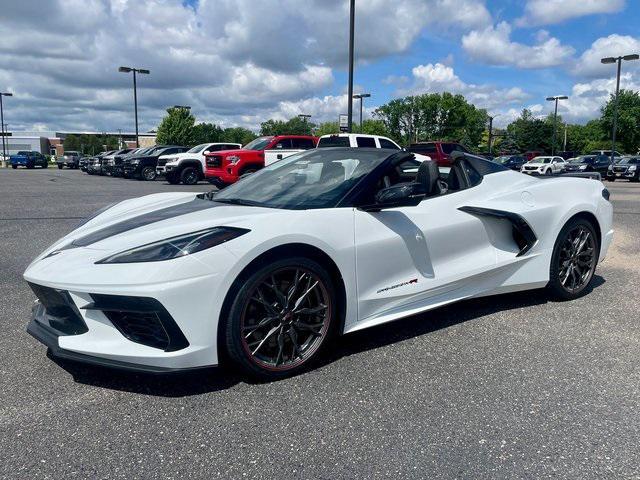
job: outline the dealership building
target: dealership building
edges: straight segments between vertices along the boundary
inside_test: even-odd
[[[119,139],[122,148],[135,147],[135,132],[91,132],[61,131],[7,131],[5,137],[5,149],[9,155],[26,150],[39,152],[46,155],[51,155],[58,156],[64,153],[63,143],[65,138],[70,135],[81,136],[79,135],[100,136],[111,136]],[[140,147],[153,146],[156,142],[156,132],[151,133],[141,133],[138,135]]]

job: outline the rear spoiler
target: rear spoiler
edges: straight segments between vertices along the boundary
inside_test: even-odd
[[[562,173],[555,176],[559,176],[572,177],[583,178],[587,178],[597,180],[602,180],[602,175],[598,172],[571,172],[569,173]]]

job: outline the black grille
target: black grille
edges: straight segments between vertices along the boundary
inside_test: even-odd
[[[30,283],[29,285],[37,297],[41,305],[34,307],[34,317],[38,322],[55,330],[62,335],[77,335],[89,331],[77,308],[70,297],[68,292]]]
[[[615,172],[622,173],[627,171],[627,167],[614,166],[613,169]]]
[[[189,346],[188,342],[184,335],[169,313],[159,301],[153,298],[145,297],[132,297],[97,294],[92,294],[93,304],[84,308],[101,310],[122,335],[134,342],[166,351],[176,351]]]
[[[158,159],[157,166],[165,166],[167,162],[167,159]]]
[[[206,163],[208,167],[220,167],[222,164],[222,157],[219,155],[214,155],[212,156],[207,156],[207,158]]]
[[[107,317],[122,334],[131,341],[164,350],[169,346],[169,338],[158,318],[156,312],[146,313],[110,312],[104,312]]]

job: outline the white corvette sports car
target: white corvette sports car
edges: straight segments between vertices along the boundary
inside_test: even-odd
[[[379,149],[328,148],[306,151],[271,165],[216,194],[164,193],[123,201],[100,211],[33,260],[24,275],[37,297],[28,331],[59,357],[120,368],[156,372],[216,366],[222,356],[251,374],[268,379],[293,374],[309,364],[334,335],[352,332],[468,298],[547,286],[554,295],[569,300],[585,292],[612,239],[612,207],[607,190],[598,179],[567,176],[533,178],[476,157],[459,153],[450,169],[439,169],[433,161],[417,162],[411,153]]]

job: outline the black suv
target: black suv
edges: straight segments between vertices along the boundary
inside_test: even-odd
[[[618,163],[611,165],[607,173],[607,180],[613,181],[620,179],[627,179],[630,181],[636,182],[640,181],[640,157],[636,156],[630,157],[623,157]]]
[[[162,155],[169,155],[178,153],[182,153],[188,150],[188,147],[160,145],[148,150],[141,154],[137,154],[124,160],[123,165],[123,176],[126,178],[135,178],[143,180],[152,181],[156,179],[156,167],[158,162],[158,158]]]
[[[584,155],[569,160],[565,167],[565,172],[599,172],[602,178],[606,177],[608,169],[611,164],[611,157],[604,155]]]
[[[519,171],[524,163],[527,163],[527,159],[522,155],[501,155],[503,156],[496,157],[492,159],[493,162],[498,163],[510,169],[514,170]]]

